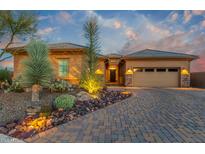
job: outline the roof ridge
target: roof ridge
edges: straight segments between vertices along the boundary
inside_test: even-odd
[[[87,47],[84,45],[82,45],[70,42],[62,42],[54,43],[50,42],[52,43],[47,43],[48,45],[57,44],[68,44],[82,47]]]
[[[141,50],[128,54],[129,55],[135,54],[136,53],[143,52],[147,50],[158,52],[161,52],[173,54],[178,54],[185,55],[196,56],[196,55],[184,53],[180,53],[175,51],[167,51],[155,49],[146,48],[142,50]]]

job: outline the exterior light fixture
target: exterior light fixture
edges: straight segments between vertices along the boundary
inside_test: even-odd
[[[189,71],[188,70],[184,68],[184,69],[181,70],[181,74],[184,75],[189,75]]]
[[[101,69],[97,69],[95,72],[95,74],[100,75],[104,74],[102,70]]]
[[[133,73],[134,72],[130,69],[128,69],[125,74],[128,75],[132,75]]]
[[[109,70],[116,70],[116,67],[109,67]]]

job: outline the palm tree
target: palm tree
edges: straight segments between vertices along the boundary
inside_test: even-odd
[[[34,40],[32,40],[28,45],[26,49],[29,57],[28,58],[24,63],[24,69],[25,67],[23,74],[23,83],[25,86],[29,86],[32,87],[32,101],[39,101],[39,94],[41,86],[43,87],[47,87],[49,85],[52,75],[52,68],[50,62],[48,58],[48,48],[46,44],[40,41]]]

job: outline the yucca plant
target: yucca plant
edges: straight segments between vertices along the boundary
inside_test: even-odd
[[[28,58],[25,62],[24,60],[24,69],[25,67],[23,74],[23,84],[28,87],[32,87],[32,101],[39,101],[39,97],[40,87],[48,87],[52,77],[52,68],[50,62],[48,58],[48,48],[46,44],[41,41],[36,40],[32,40],[28,45],[26,49],[26,50],[28,54]]]
[[[95,72],[97,68],[98,61],[98,57],[97,57],[100,52],[99,30],[99,26],[96,18],[95,17],[91,17],[84,25],[83,29],[84,31],[84,36],[87,42],[86,55],[86,57],[84,63],[84,67],[82,73],[81,79],[80,86],[81,87],[85,89],[90,93],[97,93],[101,88],[102,90],[102,84],[95,73]]]

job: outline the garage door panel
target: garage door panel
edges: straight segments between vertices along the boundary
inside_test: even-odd
[[[179,81],[179,76],[178,72],[135,72],[133,75],[133,84],[134,86],[145,87],[178,87]]]

